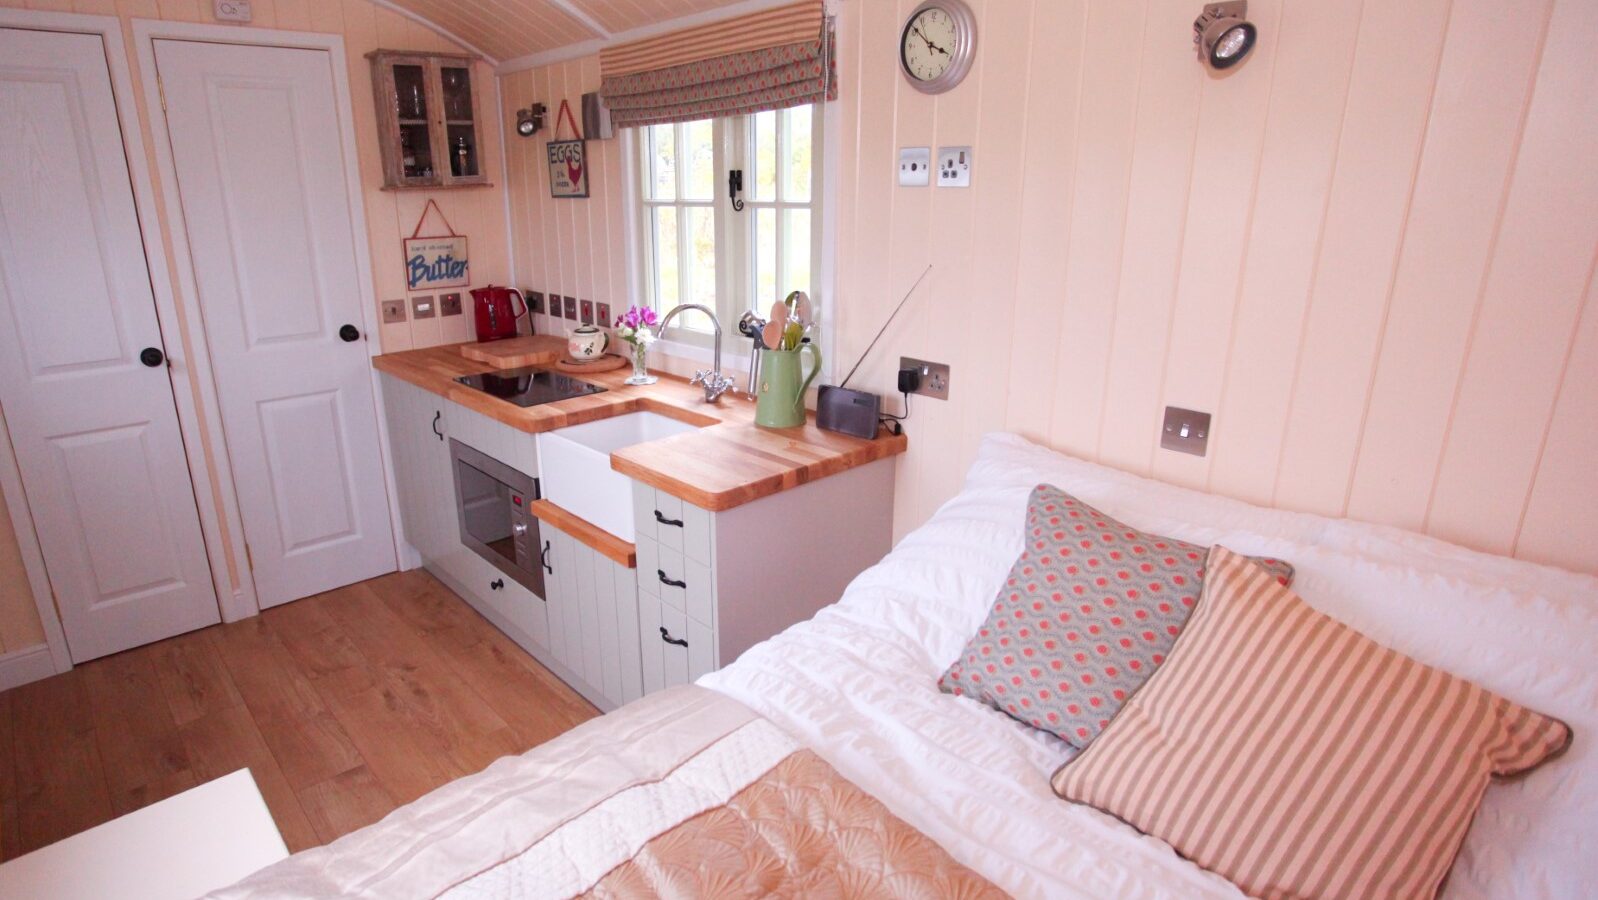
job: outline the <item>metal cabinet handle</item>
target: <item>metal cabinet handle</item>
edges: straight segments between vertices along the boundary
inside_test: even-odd
[[[683,520],[677,519],[667,519],[658,509],[654,511],[655,520],[660,524],[680,527],[684,526]]]
[[[667,577],[663,570],[657,569],[657,574],[660,582],[666,585],[685,589],[687,586],[685,581],[673,580]]]
[[[663,641],[669,644],[684,647],[688,647],[688,640],[673,638],[666,627],[662,626],[659,629]]]
[[[441,411],[435,411],[435,416],[431,424],[432,432],[437,436],[440,441],[444,441],[444,435],[439,431],[438,426],[442,414]]]
[[[540,563],[543,569],[549,574],[553,574],[553,569],[547,559],[551,549],[551,545],[550,541],[545,541],[540,556]]]

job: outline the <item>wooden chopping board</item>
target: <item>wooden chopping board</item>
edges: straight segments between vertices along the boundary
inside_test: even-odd
[[[461,354],[469,359],[491,365],[501,369],[551,365],[565,355],[566,342],[564,338],[552,335],[529,335],[495,341],[467,344],[461,347]]]

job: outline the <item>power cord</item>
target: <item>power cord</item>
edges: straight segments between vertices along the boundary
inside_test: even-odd
[[[902,392],[904,411],[904,415],[895,415],[885,412],[880,415],[879,422],[886,427],[891,435],[897,436],[903,434],[903,427],[901,423],[908,419],[910,415],[909,398],[909,392]]]

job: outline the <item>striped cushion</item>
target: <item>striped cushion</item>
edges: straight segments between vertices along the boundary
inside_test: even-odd
[[[1210,550],[1201,600],[1166,661],[1087,750],[1060,768],[1051,779],[1057,795],[1089,804],[1171,844],[1181,855],[1229,879],[1250,895],[1265,897],[1433,897],[1448,873],[1492,776],[1520,774],[1561,753],[1572,739],[1567,725],[1392,651],[1311,608],[1265,570],[1220,546]]]

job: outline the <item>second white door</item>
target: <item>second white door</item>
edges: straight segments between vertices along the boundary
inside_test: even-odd
[[[334,84],[334,58],[327,51],[159,39],[154,44],[177,180],[239,505],[260,605],[271,606],[395,570],[396,560],[362,317],[363,298],[356,262],[356,233]]]

